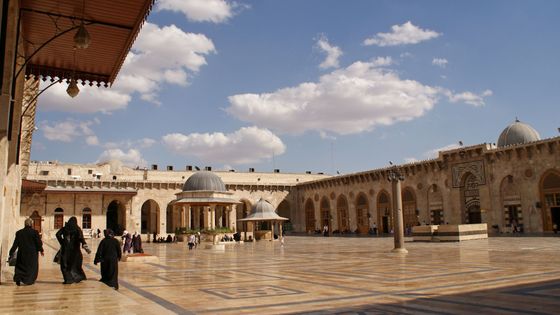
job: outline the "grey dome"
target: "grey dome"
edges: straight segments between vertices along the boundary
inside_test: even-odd
[[[497,147],[503,147],[511,145],[527,143],[540,140],[540,136],[536,130],[529,125],[521,122],[517,120],[504,129],[500,135],[498,140]]]
[[[252,214],[258,214],[256,213],[267,214],[275,214],[275,210],[273,205],[269,202],[261,198],[253,207],[252,210]]]
[[[226,190],[225,184],[223,182],[220,177],[211,172],[207,171],[201,171],[195,173],[189,177],[183,186],[183,191],[220,191],[225,192]]]

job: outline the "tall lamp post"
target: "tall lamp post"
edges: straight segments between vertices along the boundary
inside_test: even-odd
[[[391,252],[405,254],[409,252],[404,248],[404,234],[403,213],[402,204],[401,187],[401,183],[404,179],[404,176],[395,168],[390,169],[387,178],[392,184],[393,207],[394,243],[395,248]]]

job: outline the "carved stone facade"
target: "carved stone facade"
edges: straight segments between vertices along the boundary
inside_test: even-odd
[[[509,232],[515,224],[525,232],[552,232],[554,221],[560,226],[560,137],[530,143],[498,148],[489,144],[484,144],[440,152],[438,158],[415,163],[393,166],[405,176],[402,184],[404,223],[408,227],[418,224],[434,224],[487,223],[491,232]],[[91,213],[91,227],[104,229],[109,216],[113,214],[124,228],[131,230],[156,232],[160,234],[171,233],[181,225],[180,216],[170,205],[192,171],[167,171],[133,170],[114,163],[102,165],[72,165],[31,163],[28,179],[46,184],[44,192],[22,193],[21,220],[33,214],[41,215],[43,233],[52,237],[55,230],[55,209],[62,209],[63,220],[75,214],[81,223]],[[306,174],[215,172],[224,182],[232,197],[240,202],[231,213],[238,219],[247,216],[252,205],[261,198],[267,200],[285,216],[290,218],[293,229],[299,232],[322,230],[326,224],[333,233],[351,232],[367,233],[375,224],[381,234],[390,232],[393,224],[391,187],[387,177],[390,167],[338,176]]]

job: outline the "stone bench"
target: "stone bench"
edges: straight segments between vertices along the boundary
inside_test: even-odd
[[[488,239],[487,223],[481,223],[481,224],[437,225],[415,226],[412,231],[413,241],[460,241],[480,239]]]

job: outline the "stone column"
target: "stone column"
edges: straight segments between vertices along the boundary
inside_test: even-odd
[[[392,251],[396,253],[405,253],[409,252],[404,248],[404,229],[403,218],[401,182],[404,178],[396,171],[391,171],[389,175],[392,185],[392,199],[393,203],[394,219],[394,245],[395,247]]]
[[[191,209],[190,204],[186,209],[186,225],[185,225],[189,230],[192,229],[191,222]]]
[[[209,214],[208,207],[204,206],[203,205],[201,212],[203,216],[203,227],[201,227],[206,229],[209,228]]]
[[[271,221],[271,241],[274,241],[274,228],[275,222],[273,221]]]
[[[210,223],[211,221],[210,227],[211,229],[215,229],[216,227],[216,205],[214,204],[212,205],[210,205]]]

